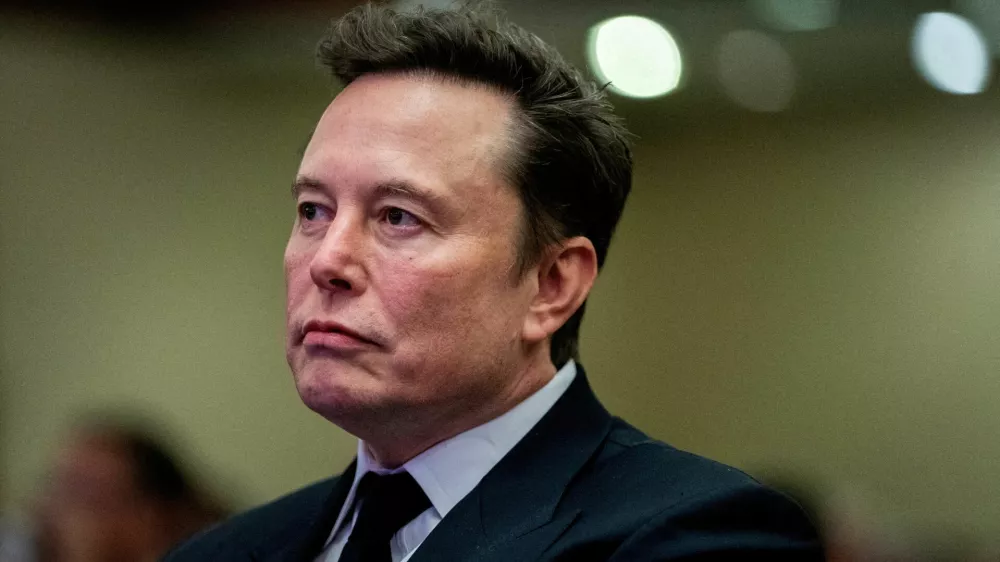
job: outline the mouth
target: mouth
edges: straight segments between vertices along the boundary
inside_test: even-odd
[[[304,324],[300,333],[300,342],[306,346],[337,348],[373,346],[379,347],[381,344],[373,338],[359,333],[339,323],[316,320],[310,320]]]

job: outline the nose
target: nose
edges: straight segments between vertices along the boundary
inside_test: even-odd
[[[360,221],[353,218],[342,212],[332,222],[310,263],[310,274],[313,281],[321,290],[359,294],[366,289],[366,275],[364,266],[365,238],[363,226]]]

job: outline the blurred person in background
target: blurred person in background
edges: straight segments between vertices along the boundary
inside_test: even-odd
[[[779,468],[767,467],[756,472],[771,486],[794,498],[816,524],[823,543],[827,562],[1000,562],[1000,552],[993,545],[982,544],[962,533],[942,529],[918,530],[892,521],[884,514],[879,514],[870,493],[842,484],[836,486],[818,485],[816,481],[785,473]]]
[[[822,556],[814,529],[796,504],[741,472],[657,442],[606,411],[591,391],[578,359],[577,342],[584,304],[604,259],[631,185],[632,165],[628,136],[602,93],[541,40],[495,14],[472,10],[400,12],[365,4],[340,19],[320,48],[321,59],[345,85],[319,120],[293,185],[298,213],[285,254],[287,293],[287,356],[300,397],[312,409],[359,439],[358,456],[346,472],[235,518],[174,551],[168,560],[374,562],[572,560],[725,560],[818,561]]]
[[[196,488],[164,446],[144,431],[113,422],[86,422],[74,428],[59,450],[36,508],[35,537],[35,555],[39,562],[143,562],[156,560],[173,545],[223,517],[225,512],[218,503]]]

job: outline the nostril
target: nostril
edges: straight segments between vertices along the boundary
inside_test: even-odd
[[[351,290],[351,284],[345,280],[341,279],[329,279],[329,285],[333,288],[339,288],[347,290]]]

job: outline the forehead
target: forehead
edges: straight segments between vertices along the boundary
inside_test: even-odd
[[[373,173],[406,171],[411,174],[423,175],[433,184],[499,178],[499,170],[510,149],[510,132],[514,106],[512,99],[484,86],[462,83],[427,74],[396,74],[366,75],[353,82],[338,95],[324,112],[305,152],[300,173],[321,178],[349,170]]]

